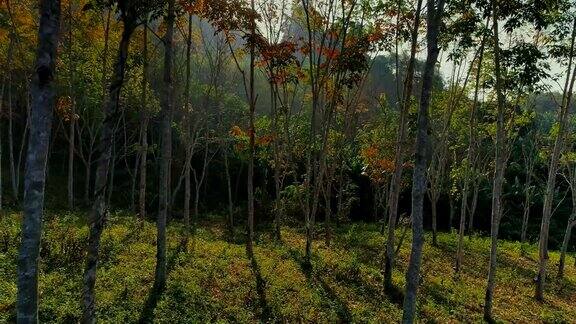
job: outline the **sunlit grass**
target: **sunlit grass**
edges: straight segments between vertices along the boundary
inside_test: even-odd
[[[320,228],[314,243],[311,270],[303,265],[305,238],[301,230],[289,228],[282,229],[283,243],[276,242],[266,233],[260,233],[254,251],[254,262],[249,258],[241,241],[228,242],[223,225],[211,223],[199,228],[185,241],[185,232],[179,224],[171,224],[168,233],[169,275],[166,289],[152,311],[156,321],[170,323],[199,322],[247,322],[270,321],[303,322],[387,322],[400,320],[404,272],[407,266],[410,246],[409,233],[400,250],[392,280],[398,292],[394,294],[384,294],[382,286],[381,261],[385,238],[379,234],[379,226],[368,224],[347,225],[336,230],[331,246],[327,246]],[[100,321],[113,323],[138,321],[151,291],[155,262],[155,225],[151,223],[140,224],[130,215],[113,215],[103,235],[97,284],[97,310]],[[429,236],[425,246],[418,313],[422,320],[440,322],[480,322],[488,261],[489,239],[476,237],[465,240],[464,269],[457,277],[452,269],[457,236],[450,233],[439,233],[438,247],[431,246]],[[576,317],[576,274],[571,256],[568,260],[565,280],[556,279],[557,253],[550,253],[548,284],[545,303],[538,303],[533,297],[537,250],[533,245],[502,241],[499,246],[499,262],[494,314],[498,320],[514,322],[572,322]],[[45,223],[41,257],[40,314],[42,322],[74,322],[79,320],[84,247],[88,229],[82,220],[85,215],[48,216]],[[20,216],[13,214],[0,218],[0,322],[14,321],[16,289],[16,261],[19,236]]]

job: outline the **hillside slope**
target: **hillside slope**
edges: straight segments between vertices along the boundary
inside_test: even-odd
[[[158,299],[150,298],[149,294],[153,280],[155,260],[155,228],[153,223],[139,224],[129,215],[114,215],[104,232],[97,286],[98,316],[103,323],[135,322],[143,318],[161,323],[286,321],[291,322],[392,322],[401,319],[401,295],[410,242],[408,236],[399,252],[398,266],[393,279],[400,292],[391,297],[382,293],[379,255],[385,242],[375,225],[356,224],[343,227],[335,232],[333,244],[328,248],[320,236],[315,243],[312,270],[303,268],[301,263],[305,240],[301,232],[288,228],[283,229],[283,244],[275,243],[267,233],[258,236],[253,261],[249,258],[241,242],[231,243],[224,240],[224,228],[218,225],[202,226],[187,241],[179,224],[169,227],[169,279],[166,291]],[[441,322],[476,322],[481,320],[489,246],[488,239],[475,237],[466,241],[464,268],[459,278],[453,276],[452,266],[456,239],[456,234],[439,234],[439,247],[425,246],[418,313],[421,320]],[[576,274],[573,257],[568,258],[567,278],[559,281],[555,277],[558,254],[551,252],[550,277],[545,303],[538,303],[532,297],[537,255],[536,246],[502,241],[499,250],[499,264],[494,314],[498,320],[509,322],[576,322]],[[40,314],[42,322],[75,322],[79,320],[83,248],[88,228],[74,215],[50,215],[45,222],[42,250],[40,290],[41,297]],[[11,322],[15,319],[16,264],[20,215],[4,215],[0,220],[0,322]]]

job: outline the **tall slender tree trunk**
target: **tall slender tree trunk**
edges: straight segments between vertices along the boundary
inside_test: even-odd
[[[470,207],[469,214],[470,212],[469,219],[469,232],[471,235],[474,229],[474,219],[475,213],[477,206],[480,188],[480,179],[476,179],[473,183],[474,184],[472,197],[472,201]],[[470,238],[472,237],[470,234]]]
[[[175,17],[175,0],[168,0],[168,13],[166,19],[166,32],[163,40],[165,49],[164,62],[164,79],[162,102],[161,139],[160,173],[159,178],[159,209],[157,223],[157,244],[156,265],[154,287],[155,292],[158,293],[165,288],[167,272],[166,255],[166,226],[169,202],[170,168],[172,155],[172,130],[171,125],[174,93],[172,72],[173,58],[173,41]]]
[[[228,207],[228,223],[230,234],[230,238],[233,239],[234,233],[234,220],[233,203],[232,188],[230,172],[229,168],[228,151],[226,145],[222,150],[223,154],[225,170],[226,181],[227,185]]]
[[[550,221],[552,214],[552,207],[554,199],[554,193],[556,186],[556,179],[559,165],[559,161],[564,148],[564,144],[568,126],[569,110],[574,84],[576,77],[576,68],[572,74],[572,67],[575,47],[576,31],[576,17],[572,29],[571,46],[563,97],[558,117],[558,129],[549,163],[549,170],[546,188],[545,187],[542,219],[539,240],[539,261],[538,274],[536,282],[535,298],[540,301],[544,301],[544,290],[546,275],[546,267],[548,259],[548,242]]]
[[[566,255],[569,242],[571,237],[571,233],[574,226],[576,226],[576,209],[572,214],[568,221],[563,240],[559,262],[558,271],[558,278],[564,278],[565,263]]]
[[[476,117],[478,104],[481,74],[482,62],[483,62],[485,38],[483,37],[480,47],[479,57],[476,70],[474,96],[469,115],[469,122],[470,126],[468,131],[469,141],[469,145],[467,150],[465,175],[462,192],[458,242],[455,265],[455,272],[458,273],[461,269],[463,258],[463,238],[466,226],[466,214],[468,207],[468,201],[471,173],[473,172],[474,166],[473,159],[475,155],[476,139]],[[468,227],[470,232],[473,227],[473,214],[471,211]]]
[[[99,146],[99,156],[96,173],[94,200],[90,214],[89,227],[89,234],[85,267],[83,278],[83,290],[82,305],[83,315],[82,322],[86,324],[96,322],[95,311],[95,296],[94,291],[99,258],[98,254],[101,236],[107,218],[108,210],[106,195],[112,153],[113,135],[119,112],[119,103],[120,93],[124,80],[126,64],[128,54],[130,38],[135,28],[135,21],[125,15],[123,29],[113,73],[105,106],[105,117],[101,130]]]
[[[339,228],[340,222],[340,220],[343,216],[343,203],[344,183],[345,183],[343,170],[344,162],[342,162],[339,169],[338,184],[339,187],[337,199],[337,207],[335,221],[335,226]],[[385,226],[384,221],[383,223],[380,230],[380,231],[382,235],[384,234]]]
[[[324,195],[326,207],[325,206],[325,211],[326,235],[325,239],[327,247],[328,246],[330,246],[332,234],[332,223],[331,225],[332,208],[331,204],[332,184],[329,178],[327,176],[325,187],[326,185]]]
[[[68,6],[69,23],[68,24],[69,32],[68,34],[69,38],[68,47],[69,45],[68,57],[70,66],[69,67],[70,72],[69,75],[69,89],[71,101],[71,112],[69,130],[68,170],[67,187],[68,209],[74,209],[74,165],[75,143],[75,125],[76,121],[75,114],[75,98],[73,88],[74,81],[73,60],[73,34],[72,1],[69,1]]]
[[[186,136],[187,140],[186,144],[185,171],[184,176],[185,186],[184,209],[184,223],[188,229],[190,225],[190,215],[191,179],[190,177],[191,173],[191,167],[192,149],[190,141],[191,137],[191,129],[190,125],[192,121],[190,117],[192,116],[189,100],[191,80],[191,56],[192,34],[192,14],[189,14],[188,19],[188,29],[186,53],[186,77],[184,105],[186,106],[185,116],[187,116],[185,128],[186,128]]]
[[[168,0],[168,13],[166,19],[166,32],[164,36],[164,45],[165,49],[164,62],[164,79],[162,102],[161,141],[160,173],[159,178],[159,209],[157,223],[157,244],[156,265],[154,287],[157,294],[165,288],[167,271],[166,258],[166,225],[169,202],[168,191],[169,189],[170,163],[172,156],[172,127],[171,129],[173,98],[174,90],[172,73],[173,57],[173,44],[175,17],[175,0]]]
[[[108,91],[112,91],[108,88],[107,67],[108,63],[109,41],[109,37],[111,14],[112,10],[107,8],[107,17],[104,29],[104,48],[102,56],[102,78],[101,82],[102,98],[102,111],[106,113],[108,103],[109,105]],[[85,204],[90,204],[91,200],[90,190],[91,188],[91,179],[92,163],[94,151],[94,147],[96,139],[96,135],[92,135],[92,131],[89,131],[90,137],[90,142],[87,161],[85,167],[85,177],[84,198]]]
[[[278,92],[275,88],[274,82],[270,81],[270,86],[271,98],[272,128],[274,164],[274,178],[275,190],[274,215],[275,219],[274,224],[274,232],[276,240],[281,241],[281,224],[283,213],[283,206],[281,206],[281,188],[282,186],[280,178],[280,171],[281,165],[280,158],[279,137],[277,133],[278,125],[278,106],[276,94]]]
[[[389,192],[390,196],[388,200],[388,225],[384,266],[384,286],[387,291],[393,289],[392,280],[392,271],[394,266],[395,250],[395,232],[398,213],[398,206],[401,189],[402,176],[404,159],[404,152],[407,138],[408,116],[411,100],[414,78],[414,73],[418,39],[418,34],[422,5],[422,0],[418,0],[416,7],[415,15],[411,37],[411,48],[402,96],[398,135],[397,135],[395,156],[394,163],[394,171]],[[399,75],[399,71],[397,71],[397,76]]]
[[[523,214],[521,232],[521,241],[522,243],[526,242],[527,230],[530,212],[531,201],[530,184],[530,180],[527,180],[527,181],[525,185],[525,197],[523,209]],[[531,179],[531,176],[527,175],[527,179]]]
[[[69,209],[74,209],[74,165],[75,143],[75,125],[76,121],[74,115],[75,117],[75,110],[76,109],[72,108],[72,116],[70,121],[69,130],[69,138],[68,163],[68,168],[67,191],[68,205]]]
[[[433,246],[437,246],[437,207],[438,197],[435,195],[431,195],[434,197],[431,201],[431,205],[432,223],[432,244]],[[452,204],[450,204],[450,217],[452,214]]]
[[[2,164],[2,155],[3,157],[2,150],[2,126],[1,117],[0,119],[0,212],[3,208],[3,191]],[[2,87],[0,90],[0,116],[2,115],[3,111],[4,94],[5,86],[5,82],[2,83]]]
[[[141,93],[142,97],[141,126],[140,143],[141,141],[140,154],[140,170],[138,207],[138,211],[140,220],[144,220],[146,216],[146,198],[147,164],[148,142],[148,126],[149,120],[147,106],[148,69],[148,26],[146,21],[143,26],[143,72],[142,86]]]
[[[138,181],[138,173],[140,162],[141,154],[140,149],[136,154],[134,161],[134,165],[131,172],[131,179],[130,202],[130,210],[135,214],[137,214],[136,201],[135,202],[136,196],[136,189]],[[138,138],[138,144],[141,145],[141,129]],[[124,148],[125,154],[127,150],[125,142]]]
[[[506,149],[507,143],[505,125],[505,110],[506,100],[503,91],[501,72],[500,52],[498,18],[498,6],[496,1],[492,0],[493,41],[495,85],[495,89],[497,97],[497,118],[495,146],[495,166],[493,182],[492,195],[491,228],[491,243],[489,267],[485,296],[484,309],[484,319],[489,322],[493,322],[492,312],[492,308],[497,262],[497,248],[499,227],[502,213],[502,188],[507,159]]]
[[[31,107],[30,102],[30,96],[27,92],[26,99],[26,119],[23,132],[22,133],[20,143],[20,147],[17,162],[15,167],[16,173],[15,180],[16,178],[16,187],[19,192],[20,188],[20,177],[22,161],[24,160],[25,151],[26,147],[26,139],[28,135],[29,130],[30,118],[29,119]]]
[[[115,138],[115,134],[113,135],[112,144],[112,153],[111,157],[110,166],[109,177],[110,177],[108,186],[107,191],[107,199],[106,197],[108,207],[110,207],[110,203],[114,187],[115,174],[116,166],[117,151]]]
[[[431,98],[435,68],[439,53],[438,40],[442,16],[444,11],[444,0],[427,0],[427,57],[422,78],[422,89],[419,108],[416,145],[416,157],[414,169],[412,191],[412,245],[409,263],[406,275],[406,282],[402,323],[411,323],[415,321],[417,291],[420,280],[420,269],[422,250],[424,242],[423,221],[423,207],[427,184],[427,177],[426,173],[429,151],[429,107]]]
[[[32,100],[31,119],[31,135],[29,139],[26,163],[24,190],[23,218],[21,236],[21,242],[18,259],[18,268],[17,319],[18,323],[38,323],[38,266],[41,236],[47,161],[51,134],[55,95],[54,82],[60,20],[60,0],[42,0],[39,5],[40,20],[36,60],[31,89]]]
[[[209,149],[208,140],[208,134],[206,134],[207,141],[206,148],[204,153],[202,171],[196,192],[195,201],[195,214],[197,218],[199,215],[199,211],[198,206],[199,208],[200,191],[204,183],[204,182],[208,175],[209,167],[208,169],[209,164],[212,159],[213,155],[209,157],[208,147]],[[204,190],[206,190],[206,186],[204,186]],[[206,196],[206,191],[205,194]]]
[[[255,115],[255,105],[256,103],[254,83],[255,57],[255,48],[254,39],[256,26],[255,25],[254,16],[250,23],[250,32],[252,36],[252,40],[250,43],[250,49],[249,84],[249,156],[247,177],[248,214],[247,225],[248,229],[247,246],[248,253],[252,253],[254,232],[254,162],[255,148],[255,127],[254,123]],[[251,7],[253,11],[255,7],[254,0],[251,0]]]
[[[85,177],[84,182],[85,180],[84,187],[84,200],[86,204],[90,204],[90,192],[91,176],[92,156],[92,150],[91,148],[89,153],[88,151],[88,158],[85,165]]]
[[[184,199],[184,222],[187,228],[190,226],[190,211],[191,189],[191,165],[190,161],[191,149],[187,147],[186,150],[184,177],[185,190]]]
[[[12,72],[11,63],[13,56],[13,51],[14,35],[11,35],[9,47],[8,52],[9,52],[8,67],[8,132],[8,142],[9,160],[10,174],[12,194],[15,201],[18,201],[19,197],[18,192],[16,175],[15,166],[14,149],[13,128],[13,120],[14,116],[13,111],[13,77]]]

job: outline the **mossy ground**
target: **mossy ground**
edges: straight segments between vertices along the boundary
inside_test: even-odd
[[[139,224],[132,216],[119,214],[112,216],[103,235],[97,285],[97,309],[100,323],[138,322],[142,317],[160,323],[217,322],[398,322],[401,317],[401,295],[410,247],[409,235],[401,248],[393,280],[399,292],[395,294],[384,294],[382,290],[381,255],[384,240],[375,224],[359,224],[343,226],[335,231],[332,244],[327,247],[320,232],[315,242],[311,270],[303,266],[304,234],[296,229],[282,228],[283,243],[276,242],[268,232],[260,232],[256,240],[253,260],[248,257],[243,243],[226,241],[226,233],[221,223],[207,222],[199,227],[193,236],[188,236],[180,225],[174,224],[169,227],[168,244],[169,274],[166,290],[156,299],[150,298],[155,262],[155,224],[149,223]],[[488,259],[489,239],[477,237],[466,239],[463,271],[458,277],[454,275],[452,267],[457,237],[452,232],[438,236],[439,247],[430,246],[428,238],[424,253],[418,312],[419,320],[426,322],[481,322]],[[573,258],[569,256],[565,279],[556,279],[557,253],[551,253],[545,303],[536,302],[533,297],[537,250],[534,245],[502,241],[499,247],[499,262],[493,314],[497,320],[507,322],[576,322],[576,271]],[[41,322],[75,322],[79,320],[84,247],[88,229],[78,215],[48,215],[45,223],[41,254],[40,311]],[[0,322],[12,322],[15,316],[17,246],[19,241],[20,216],[16,214],[2,215],[0,222]]]

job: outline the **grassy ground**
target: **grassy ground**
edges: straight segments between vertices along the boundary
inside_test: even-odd
[[[97,309],[100,323],[137,322],[140,318],[153,319],[158,323],[283,321],[288,322],[395,322],[401,319],[401,294],[410,246],[409,236],[400,250],[397,269],[392,278],[399,292],[390,296],[382,293],[380,262],[384,240],[375,225],[356,224],[337,229],[332,246],[327,247],[320,236],[315,245],[311,271],[301,265],[305,241],[302,232],[288,228],[283,229],[283,243],[275,243],[267,232],[258,236],[252,261],[247,255],[243,243],[226,241],[223,227],[218,225],[201,226],[194,236],[186,240],[181,227],[174,225],[169,227],[169,277],[166,290],[158,299],[150,298],[155,262],[155,226],[149,222],[140,227],[134,219],[125,215],[114,215],[103,235],[97,286]],[[439,247],[425,246],[418,312],[420,320],[426,322],[480,322],[488,260],[489,240],[477,237],[466,241],[464,269],[460,277],[453,276],[452,265],[456,242],[456,234],[439,234]],[[561,281],[555,278],[558,255],[551,253],[549,284],[546,293],[546,302],[538,303],[532,297],[537,255],[536,246],[501,241],[494,313],[497,319],[506,322],[576,322],[576,274],[573,257],[568,258],[567,277]],[[87,228],[75,215],[49,216],[45,223],[41,256],[40,309],[41,322],[77,322],[80,315],[82,260]],[[15,319],[16,264],[20,217],[15,214],[0,218],[0,322],[11,322]]]

